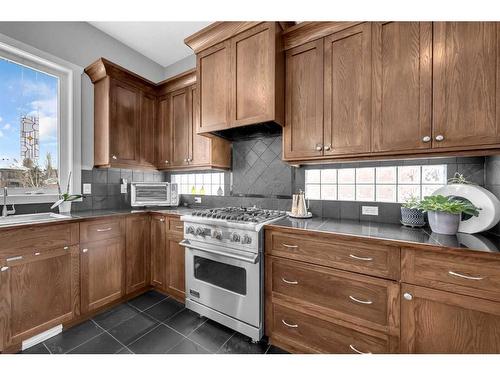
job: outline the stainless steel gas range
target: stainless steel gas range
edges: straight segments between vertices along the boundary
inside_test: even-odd
[[[200,210],[181,217],[184,222],[184,239],[180,244],[186,247],[185,263],[186,271],[186,307],[198,313],[233,329],[257,341],[263,336],[263,305],[264,265],[262,253],[264,241],[263,226],[285,216],[286,212],[254,208],[229,207]]]

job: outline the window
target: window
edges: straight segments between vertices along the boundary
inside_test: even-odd
[[[173,174],[171,177],[171,182],[179,184],[179,193],[182,194],[205,195],[224,195],[224,173],[192,173],[188,174]]]
[[[330,169],[306,169],[305,174],[305,187],[306,197],[310,199],[376,202],[403,202],[410,197],[422,198],[431,194],[437,189],[446,184],[447,176],[447,165],[414,165],[412,166],[398,166]]]
[[[55,57],[34,49],[0,34],[0,188],[7,187],[9,193],[8,204],[52,202],[57,199],[58,189],[58,181],[64,191],[68,183],[68,178],[71,172],[70,193],[79,193],[81,177],[80,137],[73,137],[80,132],[80,78],[82,69]],[[0,197],[4,190],[0,189]]]

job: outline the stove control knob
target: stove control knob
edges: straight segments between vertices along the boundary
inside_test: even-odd
[[[240,235],[238,233],[234,232],[235,233],[232,233],[231,237],[231,241],[234,242],[240,242]]]
[[[243,237],[242,242],[242,244],[250,244],[252,241],[251,237],[245,234]]]
[[[186,233],[189,234],[194,234],[195,232],[194,227],[192,226],[188,226],[186,229]]]
[[[203,237],[205,236],[205,232],[203,228],[199,227],[195,229],[197,230],[196,231],[195,234],[198,235],[202,236]]]
[[[213,238],[217,239],[218,240],[222,240],[222,238],[223,236],[221,231],[216,230],[216,231],[213,232]]]

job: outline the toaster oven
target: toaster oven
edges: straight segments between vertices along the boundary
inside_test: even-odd
[[[178,187],[176,183],[162,182],[131,182],[131,207],[158,206],[178,206],[179,204]]]

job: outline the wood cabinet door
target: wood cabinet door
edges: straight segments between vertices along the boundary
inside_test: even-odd
[[[323,141],[323,40],[317,40],[286,51],[286,93],[285,114],[284,141],[283,150],[285,159],[305,159],[323,155],[322,147]]]
[[[125,246],[123,237],[116,237],[116,238],[88,243],[80,245],[81,263],[81,294],[82,312],[85,313],[96,309],[118,299],[125,294]]]
[[[133,215],[126,218],[126,245],[125,249],[126,259],[126,293],[128,294],[145,287],[149,284],[150,258],[150,219],[149,215]]]
[[[155,135],[156,113],[156,96],[142,93],[141,98],[140,135],[140,150],[141,164],[148,166],[155,166]]]
[[[188,88],[184,88],[171,94],[170,99],[170,113],[171,135],[171,144],[172,166],[180,166],[187,165],[189,156],[189,138],[190,134],[189,107],[189,95]]]
[[[200,107],[200,125],[198,129],[198,133],[226,129],[230,128],[229,111],[232,94],[231,93],[232,78],[231,75],[231,65],[230,40],[218,44],[208,49],[197,54],[197,80],[199,89]]]
[[[372,106],[373,151],[400,151],[426,149],[431,148],[431,113],[432,59],[432,22],[373,22],[372,27],[372,79],[373,83]]]
[[[231,38],[232,88],[233,97],[231,103],[231,126],[239,126],[268,121],[274,119],[274,104],[275,98],[274,94],[275,38],[275,25],[271,22],[266,22],[262,24]]]
[[[370,151],[371,127],[370,109],[371,89],[371,23],[365,23],[331,35],[324,39],[324,155],[331,155],[361,153]]]
[[[403,353],[428,353],[432,354],[453,353],[500,353],[500,304],[496,302],[406,284],[401,285],[401,349]]]
[[[162,169],[168,167],[171,163],[171,139],[170,116],[170,102],[168,96],[159,97],[157,108],[157,120],[155,140],[155,157],[157,168]]]
[[[152,285],[161,289],[166,289],[166,284],[165,282],[167,274],[166,265],[167,245],[166,240],[166,231],[167,223],[165,217],[154,215],[151,219],[151,283]]]
[[[167,262],[168,272],[168,287],[171,293],[175,294],[179,298],[184,298],[185,294],[185,248],[179,244],[183,237],[175,236],[169,236],[167,240],[168,244],[168,258]]]
[[[433,24],[434,31],[433,58],[433,146],[438,148],[445,147],[487,145],[500,143],[500,24],[496,22],[437,22]]]
[[[197,88],[195,84],[194,86],[189,87],[189,116],[190,124],[189,128],[190,132],[189,146],[190,164],[195,165],[200,165],[209,164],[211,160],[211,139],[205,136],[199,135],[195,132],[199,125],[199,108]]]
[[[79,314],[80,291],[79,268],[79,252],[77,246],[67,246],[54,249],[36,251],[19,257],[10,261],[0,260],[1,269],[0,276],[0,351],[8,346],[20,343],[24,340],[64,322],[69,321]]]
[[[130,164],[137,164],[140,160],[140,134],[139,130],[140,112],[140,91],[134,87],[112,79],[111,84],[112,109],[110,115],[110,159],[111,163]]]

